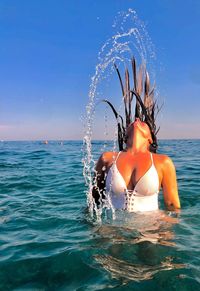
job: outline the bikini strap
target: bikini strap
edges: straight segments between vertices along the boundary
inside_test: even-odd
[[[117,155],[117,156],[115,160],[115,164],[116,163],[121,152],[121,150]]]
[[[150,153],[152,164],[153,166],[154,164],[153,157],[151,151]]]

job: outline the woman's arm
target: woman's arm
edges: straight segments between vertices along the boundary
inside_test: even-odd
[[[176,172],[175,167],[171,159],[170,158],[165,156],[165,158],[163,164],[163,175],[162,182],[163,192],[165,204],[168,209],[169,210],[173,210],[181,208],[178,192],[177,185]]]

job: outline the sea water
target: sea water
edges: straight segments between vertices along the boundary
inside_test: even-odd
[[[83,176],[82,153],[82,141],[53,141],[46,144],[39,142],[0,142],[0,290],[129,290],[200,290],[200,151],[200,140],[160,140],[159,145],[159,152],[169,155],[173,160],[176,166],[180,197],[182,208],[179,214],[166,211],[164,207],[162,193],[159,200],[160,210],[146,214],[136,214],[119,211],[114,221],[109,214],[100,222],[95,221],[87,211],[86,188]],[[104,141],[95,141],[92,143],[95,161],[97,159],[103,146]]]

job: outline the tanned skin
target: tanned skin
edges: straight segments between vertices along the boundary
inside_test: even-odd
[[[121,152],[117,160],[117,167],[125,182],[128,190],[134,189],[135,186],[140,179],[148,170],[151,166],[151,161],[149,147],[152,142],[151,134],[148,125],[136,118],[136,121],[130,124],[127,130],[127,149]],[[165,205],[168,210],[176,210],[181,209],[177,186],[176,171],[172,160],[166,155],[152,153],[153,161],[159,177],[159,188],[162,188],[163,192]],[[100,196],[104,199],[105,183],[106,175],[116,158],[118,154],[117,152],[105,152],[100,157],[96,165],[96,173],[97,187],[94,187],[92,193],[96,203],[98,204]]]

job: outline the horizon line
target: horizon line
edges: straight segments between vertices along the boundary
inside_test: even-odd
[[[49,141],[47,142],[56,141],[62,142],[67,141],[84,141],[84,139],[15,139],[2,139],[1,138],[0,143],[7,142],[40,142]],[[167,140],[200,140],[200,138],[159,138],[158,141]],[[91,142],[101,141],[105,141],[110,142],[115,140],[112,139],[92,139]]]

